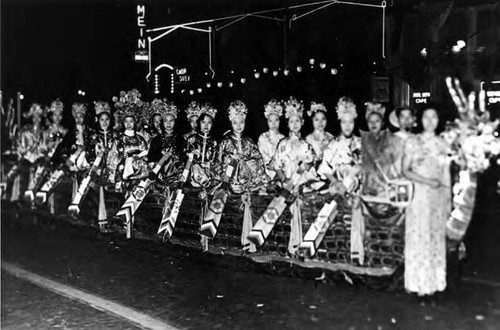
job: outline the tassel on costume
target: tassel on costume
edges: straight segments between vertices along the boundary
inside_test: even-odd
[[[244,213],[242,230],[241,239],[241,243],[243,246],[243,251],[251,252],[252,253],[256,252],[256,248],[255,244],[251,242],[248,238],[248,236],[251,231],[253,227],[253,223],[251,211],[251,199],[249,193],[242,194],[242,201],[244,209]]]
[[[351,260],[357,259],[362,266],[364,262],[364,253],[365,255],[364,246],[365,224],[362,209],[362,201],[357,205],[353,206],[351,219],[350,248]]]
[[[289,242],[288,247],[288,251],[291,255],[295,255],[297,251],[302,240],[302,223],[301,219],[300,200],[297,198],[290,206],[290,211],[292,215],[291,223],[290,227],[291,229]]]
[[[100,229],[103,229],[107,224],[107,214],[105,202],[104,193],[104,188],[102,185],[99,189],[99,197],[98,216],[98,224]]]

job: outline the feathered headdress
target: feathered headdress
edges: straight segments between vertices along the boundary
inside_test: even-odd
[[[95,101],[94,104],[95,111],[96,117],[99,117],[101,114],[106,113],[109,115],[110,115],[110,108],[108,103],[107,102],[99,101]]]
[[[232,102],[229,107],[228,110],[229,120],[232,121],[232,120],[237,118],[241,118],[245,119],[248,112],[248,110],[245,104],[240,100],[235,100],[237,101]]]
[[[354,104],[353,100],[348,97],[344,97],[346,96],[340,98],[337,104],[336,109],[338,119],[341,120],[348,119],[355,120],[357,117],[356,105]]]
[[[41,105],[37,103],[33,103],[30,108],[30,109],[28,113],[24,115],[24,117],[29,118],[31,118],[35,116],[41,116],[45,114],[44,112],[45,112]]]
[[[217,113],[217,109],[213,108],[209,103],[206,103],[202,105],[200,109],[201,113],[202,114],[206,114],[210,116],[211,116],[214,120]]]
[[[323,103],[317,103],[313,101],[314,102],[311,102],[310,110],[307,113],[309,117],[312,117],[316,112],[321,111],[326,113],[328,111]]]
[[[58,99],[52,102],[49,109],[48,108],[48,112],[54,114],[54,113],[58,113],[60,114],[63,112],[64,108],[63,102]]]
[[[302,119],[304,107],[302,102],[297,100],[295,97],[290,97],[288,101],[285,102],[285,117],[288,119],[293,116],[298,116]]]
[[[384,118],[385,112],[386,110],[384,106],[380,103],[376,101],[365,102],[366,109],[365,118],[368,119],[368,118],[372,113],[376,113],[380,115],[383,119]]]
[[[119,97],[113,97],[112,99],[114,103],[115,108],[120,112],[120,117],[123,119],[127,117],[132,117],[137,120],[137,117],[142,115],[147,104],[140,100],[141,95],[137,89],[133,89],[127,92],[121,91]]]
[[[280,102],[275,99],[271,99],[264,107],[264,116],[267,118],[272,115],[277,115],[275,116],[281,117],[283,114],[283,106]]]
[[[87,107],[82,103],[74,103],[72,106],[72,113],[73,117],[76,117],[78,113],[79,114],[83,114],[85,117],[85,115],[87,111]]]
[[[194,116],[199,117],[201,113],[201,107],[199,103],[195,101],[191,101],[185,111],[186,113],[186,117],[189,118]]]

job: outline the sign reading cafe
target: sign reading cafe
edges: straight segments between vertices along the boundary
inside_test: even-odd
[[[136,12],[137,18],[136,22],[138,30],[138,35],[136,45],[137,47],[134,58],[136,62],[146,62],[149,60],[149,56],[147,48],[146,24],[146,8],[145,4],[137,4],[136,8]]]

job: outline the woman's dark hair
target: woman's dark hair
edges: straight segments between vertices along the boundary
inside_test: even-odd
[[[422,119],[424,112],[430,109],[433,109],[436,113],[438,117],[438,124],[436,128],[436,134],[437,134],[441,133],[444,129],[445,125],[445,120],[439,110],[440,108],[439,104],[434,103],[430,103],[428,104],[423,105],[418,109],[417,120],[418,127],[417,131],[419,132],[423,132],[423,128]]]
[[[104,115],[107,115],[110,121],[109,127],[110,131],[112,129],[114,125],[114,121],[110,113],[108,112],[103,112],[97,116],[96,119],[95,125],[98,130],[102,129],[101,128],[99,122],[100,118]]]
[[[415,116],[415,112],[414,109],[408,106],[403,106],[395,109],[396,115],[399,120],[400,117],[402,112],[408,110],[406,111],[410,111],[413,116]]]
[[[150,119],[148,124],[149,126],[149,133],[152,134],[156,132],[157,130],[154,124],[154,119],[156,116],[160,116],[161,120],[160,125],[160,129],[158,133],[162,135],[163,137],[165,134],[165,130],[163,122],[163,117],[159,114],[154,114]]]
[[[201,122],[207,117],[211,119],[212,121],[212,126],[214,122],[214,118],[208,114],[207,113],[203,113],[198,117],[197,122],[196,132],[200,134],[202,134],[201,129]]]

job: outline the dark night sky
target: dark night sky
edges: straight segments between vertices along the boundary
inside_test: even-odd
[[[58,96],[69,102],[75,101],[77,89],[86,90],[89,99],[109,99],[120,90],[137,87],[146,95],[147,86],[144,79],[145,67],[131,61],[137,33],[135,23],[135,5],[139,1],[101,0],[1,0],[1,87],[8,96],[19,89],[25,94],[28,102],[36,100],[46,103]],[[351,70],[344,85],[353,93],[367,98],[372,60],[380,58],[380,10],[346,6],[333,6],[294,23],[289,33],[289,47],[288,60],[291,65],[305,64],[311,56],[337,65],[345,63],[346,70]],[[251,71],[255,67],[279,65],[282,59],[282,27],[272,21],[251,18],[225,29],[216,36],[218,72],[227,72],[231,69]],[[265,0],[256,0],[241,2],[225,0],[206,1],[202,0],[172,1],[147,0],[148,9],[147,20],[149,27],[279,7],[305,1]],[[167,40],[159,42],[154,51],[155,59],[162,59],[175,65],[190,65],[201,73],[207,69],[206,35],[180,31]],[[252,98],[270,86],[258,86],[256,90],[243,92],[234,96]],[[350,86],[349,81],[365,80],[361,87]],[[297,86],[306,89],[313,86]]]

